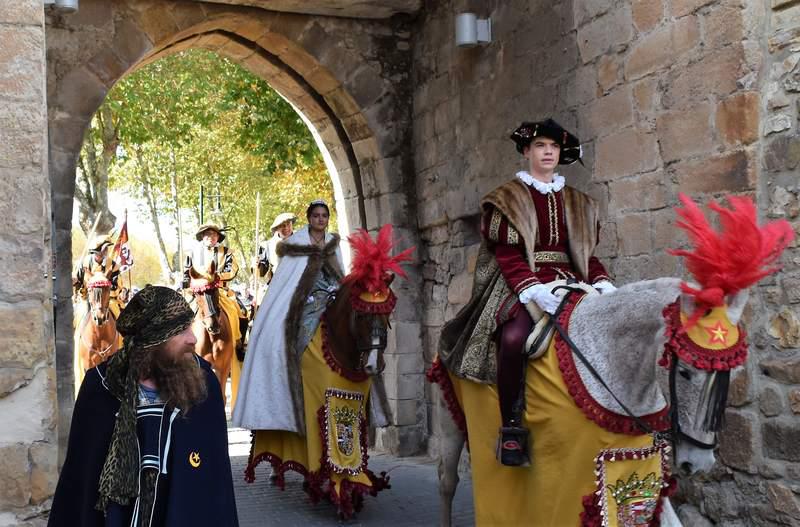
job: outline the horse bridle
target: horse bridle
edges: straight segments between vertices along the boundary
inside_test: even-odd
[[[215,331],[207,324],[206,324],[205,320],[211,318],[212,320],[214,316],[218,315],[218,311],[208,291],[204,291],[198,294],[202,294],[208,310],[208,314],[202,317],[202,321],[203,325],[207,332],[211,335],[217,335],[221,332],[221,328],[219,328]],[[195,316],[201,309],[198,302],[197,308],[197,312],[195,312]],[[196,298],[199,295],[195,294]]]
[[[670,406],[669,413],[671,426],[669,430],[661,432],[655,430],[632,412],[616,395],[580,350],[570,338],[566,331],[558,322],[558,317],[572,294],[583,290],[567,285],[561,285],[553,288],[552,293],[560,289],[565,289],[567,293],[562,300],[554,315],[550,319],[554,327],[561,337],[586,368],[613,398],[623,410],[645,434],[651,434],[658,440],[670,441],[675,445],[684,440],[697,448],[709,450],[716,448],[716,435],[713,443],[705,443],[690,436],[681,430],[678,411],[679,403],[677,395],[675,374],[677,370],[678,358],[673,350],[669,375],[670,393]]]
[[[388,341],[388,329],[392,326],[389,322],[385,327],[380,323],[380,319],[376,316],[372,316],[370,322],[370,328],[368,344],[364,344],[356,337],[356,349],[359,353],[358,368],[363,371],[369,358],[369,354],[374,350],[378,350],[385,349]],[[333,304],[336,299],[337,291],[331,291],[321,288],[313,289],[309,295],[311,296],[320,291],[326,293],[326,308]],[[351,334],[356,335],[356,321],[358,316],[364,316],[352,309],[348,323]],[[382,373],[385,368],[385,363],[379,369],[377,374]],[[379,343],[376,345],[371,344],[376,338]]]

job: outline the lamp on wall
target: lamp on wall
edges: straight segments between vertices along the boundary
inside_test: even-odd
[[[478,19],[476,13],[467,12],[456,15],[455,24],[455,31],[456,45],[460,47],[471,47],[481,43],[487,43],[491,42],[491,19]]]
[[[61,12],[66,13],[73,13],[78,11],[79,5],[79,0],[43,0],[44,6],[51,6]]]

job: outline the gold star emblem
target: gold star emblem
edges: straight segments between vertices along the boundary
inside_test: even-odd
[[[197,468],[200,466],[201,462],[200,456],[198,452],[190,452],[188,459],[189,463],[193,468]]]
[[[717,321],[717,323],[713,326],[702,326],[709,334],[710,340],[710,344],[719,343],[726,346],[726,341],[729,330],[723,326],[721,321]]]

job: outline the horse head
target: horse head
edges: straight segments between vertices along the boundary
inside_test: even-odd
[[[96,325],[101,326],[108,320],[110,295],[112,283],[109,277],[101,271],[95,271],[88,281],[87,285],[89,308],[93,320]]]
[[[719,432],[723,425],[731,371],[743,365],[747,356],[745,333],[739,326],[748,298],[748,288],[764,277],[779,270],[774,264],[795,235],[786,221],[773,222],[759,228],[755,207],[748,198],[730,197],[731,210],[711,202],[710,208],[719,214],[722,229],[719,233],[709,225],[702,212],[688,197],[681,195],[684,208],[676,210],[682,219],[677,224],[688,233],[693,250],[673,250],[672,254],[684,257],[688,269],[697,283],[682,283],[680,300],[665,308],[663,313],[666,326],[664,352],[658,364],[668,370],[672,438],[676,445],[675,460],[677,466],[686,473],[709,470],[715,460],[713,452]]]
[[[207,331],[212,335],[216,335],[220,333],[219,311],[219,288],[221,285],[216,272],[216,262],[212,261],[205,272],[199,272],[193,267],[189,267],[190,288],[195,298],[198,308],[198,313]]]
[[[339,293],[337,305],[346,304],[350,311],[348,331],[355,344],[355,350],[357,354],[356,369],[370,375],[379,375],[386,365],[382,354],[387,345],[387,337],[390,326],[389,317],[396,305],[397,299],[390,287],[396,274],[407,276],[399,264],[410,259],[410,255],[414,248],[409,248],[395,256],[390,255],[394,244],[392,240],[392,225],[386,224],[380,230],[374,242],[366,231],[360,230],[348,238],[354,253],[351,273],[343,279],[343,286]]]

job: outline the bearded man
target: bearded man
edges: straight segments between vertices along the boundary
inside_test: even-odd
[[[194,354],[195,337],[190,329],[194,314],[180,294],[166,287],[147,286],[133,297],[118,319],[117,328],[124,339],[124,347],[107,362],[87,371],[75,405],[66,457],[60,476],[49,519],[49,526],[105,527],[128,526],[238,526],[227,441],[227,427],[220,386],[208,363]]]

